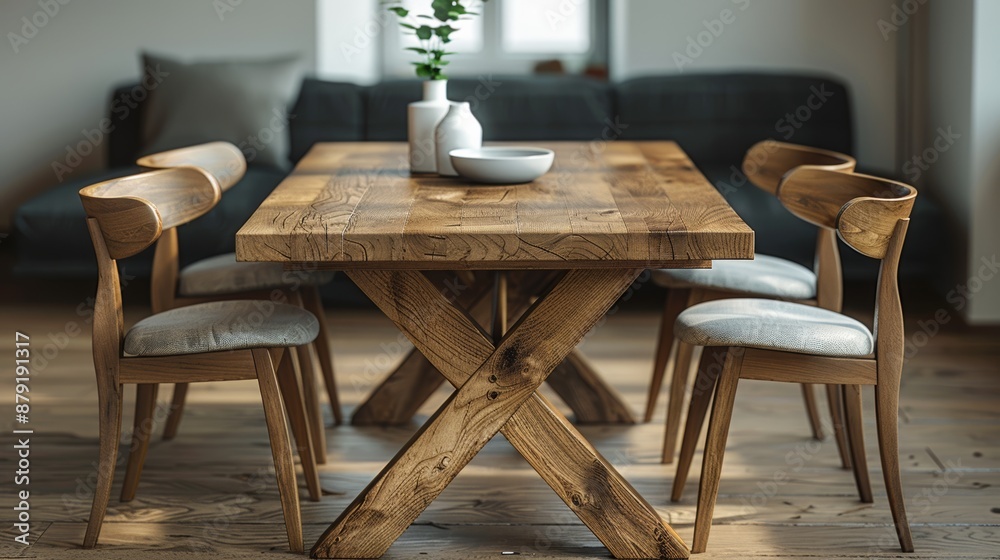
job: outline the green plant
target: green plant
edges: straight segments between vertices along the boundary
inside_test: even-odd
[[[397,1],[388,2],[388,10],[396,14],[400,19],[400,26],[408,33],[416,36],[421,46],[406,48],[423,56],[423,61],[413,63],[418,77],[434,80],[443,80],[448,78],[443,72],[443,67],[450,63],[445,57],[457,53],[445,51],[445,46],[452,41],[452,35],[458,30],[450,23],[471,18],[480,14],[470,11],[467,7],[478,0],[430,0],[433,15],[420,14],[410,17],[410,12]]]

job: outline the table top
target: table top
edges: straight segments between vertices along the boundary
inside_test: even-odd
[[[534,142],[530,144],[555,150],[555,162],[549,173],[532,183],[506,186],[476,185],[461,179],[409,174],[406,143],[322,143],[316,144],[236,234],[236,248],[238,260],[292,263],[317,263],[326,268],[467,269],[550,269],[644,267],[706,267],[715,259],[753,259],[754,234],[675,142]]]

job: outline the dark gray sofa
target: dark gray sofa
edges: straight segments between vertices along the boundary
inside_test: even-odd
[[[640,78],[611,85],[583,78],[548,76],[453,79],[449,85],[449,98],[470,101],[484,128],[486,140],[592,140],[611,137],[629,140],[674,139],[679,143],[757,233],[757,251],[811,264],[814,234],[812,228],[791,216],[774,198],[741,181],[738,172],[743,153],[756,141],[771,138],[853,153],[853,121],[850,92],[836,80],[819,76],[752,74],[717,74]],[[19,207],[15,219],[18,275],[73,276],[94,275],[95,264],[77,191],[92,182],[135,172],[134,161],[140,153],[141,106],[119,122],[109,137],[107,171],[62,183]],[[403,141],[406,137],[406,104],[420,97],[420,82],[413,80],[387,81],[371,87],[306,79],[290,115],[290,163],[297,162],[316,141]],[[181,254],[185,262],[233,250],[235,232],[285,175],[287,170],[251,165],[245,178],[226,195],[215,211],[180,230]],[[873,264],[845,249],[845,272],[848,278],[872,277]],[[910,236],[927,237],[909,248],[941,241],[922,234],[922,216],[936,211],[924,198],[919,203]],[[798,128],[787,123],[787,115],[803,108],[819,91],[824,100]],[[917,254],[904,258],[904,275],[922,275],[932,266]],[[149,253],[126,262],[128,274],[148,275]],[[116,96],[133,84],[114,90]]]

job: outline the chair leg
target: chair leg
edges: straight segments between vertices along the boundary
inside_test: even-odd
[[[727,348],[705,348],[702,354],[685,424],[684,433],[670,500],[677,502],[681,500],[693,457],[709,405],[718,379],[722,364],[726,358]]]
[[[326,391],[329,399],[335,425],[343,425],[343,417],[336,384],[332,358],[332,350],[330,346],[330,335],[318,286],[313,286],[303,289],[303,298],[306,309],[313,313],[317,318],[319,327],[319,333],[315,342],[315,348],[319,357],[320,365]]]
[[[684,397],[687,388],[691,362],[694,346],[677,340],[677,349],[673,372],[670,385],[665,428],[664,443],[661,458],[661,464],[672,464],[677,445],[677,438],[680,428],[680,423]]]
[[[298,372],[301,380],[302,396],[310,426],[310,435],[312,439],[312,447],[317,464],[325,464],[327,452],[325,434],[325,425],[323,421],[318,395],[316,389],[316,384],[313,366],[316,362],[314,358],[315,354],[311,350],[313,345],[305,345],[295,348],[293,360],[294,370]]]
[[[913,552],[914,548],[906,515],[900,476],[898,445],[898,386],[890,387],[880,383],[875,386],[876,402],[876,420],[878,431],[879,449],[885,483],[890,506],[902,552]]]
[[[812,384],[803,384],[801,385],[807,413],[814,440],[824,440],[824,435],[814,390]]]
[[[189,383],[176,383],[174,387],[170,410],[168,417],[166,421],[163,436],[163,440],[170,440],[174,439],[177,433],[184,409]]]
[[[97,543],[110,497],[112,484],[117,460],[118,448],[121,432],[122,404],[121,386],[111,395],[99,393],[100,410],[99,415],[100,451],[97,474],[97,481],[95,486],[92,506],[83,546],[87,548],[93,548]]]
[[[843,394],[839,385],[825,385],[828,404],[834,431],[834,435],[841,461],[842,468],[847,469],[852,468],[853,463],[850,454],[851,453],[848,440],[847,430],[844,418],[844,405]]]
[[[278,487],[289,544],[292,552],[302,553],[304,549],[301,516],[292,453],[286,425],[285,413],[281,401],[282,397],[278,385],[276,374],[269,351],[264,349],[256,349],[252,351],[265,414]]]
[[[137,384],[137,391],[134,422],[131,447],[129,454],[125,477],[122,488],[120,500],[125,503],[134,499],[148,449],[153,425],[158,386],[157,384]]]
[[[843,398],[846,426],[854,475],[860,499],[864,503],[873,503],[873,499],[865,451],[862,415],[862,403],[861,386],[857,385],[840,385]]]
[[[311,501],[320,501],[321,493],[319,477],[316,465],[315,452],[315,439],[311,437],[312,425],[304,407],[303,394],[300,390],[298,378],[296,374],[292,349],[286,349],[282,354],[277,373],[278,380],[284,405],[296,444],[303,470],[309,495]],[[272,359],[276,356],[272,353]]]
[[[703,458],[693,542],[691,550],[694,554],[706,551],[718,491],[721,472],[733,407],[739,379],[743,353],[742,349],[734,349],[727,354],[723,369],[717,381],[713,406]]]
[[[654,413],[666,368],[674,343],[673,328],[677,317],[686,306],[689,295],[689,290],[683,289],[669,289],[667,294],[666,301],[662,316],[651,381],[647,398],[647,403],[644,415],[644,422],[650,422]]]

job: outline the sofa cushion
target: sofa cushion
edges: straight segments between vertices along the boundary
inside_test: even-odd
[[[289,149],[288,134],[289,109],[301,84],[301,64],[297,56],[260,60],[242,60],[186,63],[144,53],[143,62],[147,81],[151,83],[164,76],[149,92],[142,118],[142,154],[150,154],[212,141],[226,141],[237,146],[249,162],[282,167],[287,165]]]
[[[306,79],[303,83],[298,99],[292,110],[289,128],[291,144],[289,158],[294,163],[299,161],[316,142],[362,141],[364,137],[365,117],[365,88],[354,84]]]
[[[754,74],[702,74],[638,78],[623,82],[615,88],[617,110],[623,123],[628,125],[621,138],[628,140],[677,140],[698,166],[718,165],[739,167],[745,152],[755,143],[769,138],[853,154],[851,102],[846,87],[833,79],[817,76]]]
[[[475,115],[483,126],[485,141],[538,140],[587,140],[601,138],[613,114],[611,89],[606,84],[587,78],[560,76],[509,77],[485,75],[477,79],[456,78],[448,81],[448,98],[454,101],[468,101]],[[407,105],[422,98],[422,88],[420,80],[385,81],[368,89],[367,120],[367,141],[405,141],[407,137]]]
[[[89,276],[96,273],[96,263],[90,238],[86,225],[86,216],[78,195],[79,190],[91,184],[141,171],[137,166],[106,171],[66,182],[28,201],[19,208],[14,219],[17,236],[18,262],[15,269],[18,274]],[[255,165],[249,168],[243,179],[229,191],[212,211],[191,223],[179,229],[180,255],[182,264],[233,251],[235,246],[235,233],[284,177],[284,171]],[[122,263],[129,274],[147,275],[151,261],[151,249]]]

